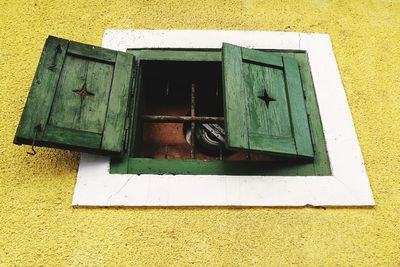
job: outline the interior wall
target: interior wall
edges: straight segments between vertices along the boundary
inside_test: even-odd
[[[208,266],[257,265],[267,266],[288,265],[311,266],[400,266],[400,234],[399,228],[400,208],[400,160],[399,88],[400,80],[400,2],[396,0],[366,1],[330,1],[326,0],[266,1],[247,0],[239,1],[174,1],[162,0],[146,1],[54,0],[2,0],[0,4],[0,225],[0,266],[27,265],[94,265],[173,266],[178,265]],[[38,148],[35,156],[28,156],[29,146],[14,146],[12,142],[44,42],[48,34],[96,45],[101,45],[103,31],[108,28],[129,29],[202,29],[291,31],[329,33],[342,77],[376,202],[376,208],[162,208],[71,208],[71,202],[80,154],[54,149]]]

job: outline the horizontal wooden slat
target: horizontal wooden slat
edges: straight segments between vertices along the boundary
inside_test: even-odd
[[[290,162],[275,162],[253,161],[230,161],[208,160],[180,160],[158,159],[129,158],[128,169],[128,173],[145,174],[183,174],[198,175],[202,174],[225,175],[280,175],[283,167],[285,170],[285,175],[296,175],[300,172],[304,175],[312,175],[314,169],[309,167],[309,164]],[[120,169],[111,167],[111,173],[119,173]]]
[[[221,51],[181,51],[159,50],[131,50],[127,52],[132,54],[136,57],[141,60],[152,60],[175,61],[201,61],[216,62],[220,62],[222,55]]]
[[[277,67],[283,67],[282,57],[281,56],[268,53],[261,51],[254,50],[250,49],[242,48],[242,58],[245,60],[264,64]]]
[[[267,137],[263,134],[258,134],[249,132],[249,146],[250,150],[259,151],[265,151],[269,153],[288,154],[296,155],[296,148],[293,137],[283,137],[281,136],[277,137],[269,136]]]
[[[76,146],[82,146],[83,143],[86,149],[87,148],[99,149],[100,147],[102,135],[101,134],[81,131],[49,125],[48,124],[43,134],[42,141],[56,144]]]
[[[111,63],[115,63],[117,54],[117,52],[112,50],[107,49],[89,45],[76,42],[72,41],[71,40],[68,49],[68,53],[78,55],[87,58],[87,57],[107,62]]]

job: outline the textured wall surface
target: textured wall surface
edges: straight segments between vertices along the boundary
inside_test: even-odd
[[[285,266],[289,265],[310,266],[400,266],[400,133],[400,1],[331,1],[321,0],[265,1],[217,1],[213,0],[191,1],[122,1],[0,0],[0,249],[0,266],[27,265],[65,266],[90,265],[172,266],[177,265],[204,266]],[[45,38],[50,34],[100,46],[103,32],[107,28],[132,29],[196,29],[273,30],[330,33],[377,205],[373,208],[330,208],[326,209],[300,208],[124,208],[70,208],[79,158],[77,153],[41,148],[36,156],[27,156],[28,147],[12,145],[13,136],[24,105]]]

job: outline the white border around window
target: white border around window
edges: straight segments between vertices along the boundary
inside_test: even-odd
[[[256,49],[300,50],[308,53],[309,59],[333,176],[231,176],[209,175],[149,175],[109,174],[109,158],[82,153],[72,205],[76,206],[307,206],[371,206],[375,205],[350,111],[334,55],[329,35],[325,34],[257,31],[181,30],[105,30],[102,46],[113,50],[125,51],[130,48],[221,48],[223,42]]]

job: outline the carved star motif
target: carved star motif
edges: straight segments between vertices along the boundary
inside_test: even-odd
[[[91,96],[95,95],[87,90],[87,86],[86,82],[85,82],[80,90],[74,90],[72,91],[76,93],[80,96],[81,102],[81,103],[83,102],[86,96]]]
[[[268,109],[269,107],[269,103],[272,101],[276,101],[275,99],[269,96],[265,88],[264,90],[264,94],[262,96],[258,96],[258,98],[259,98],[264,101],[265,101],[265,102],[267,106]]]

